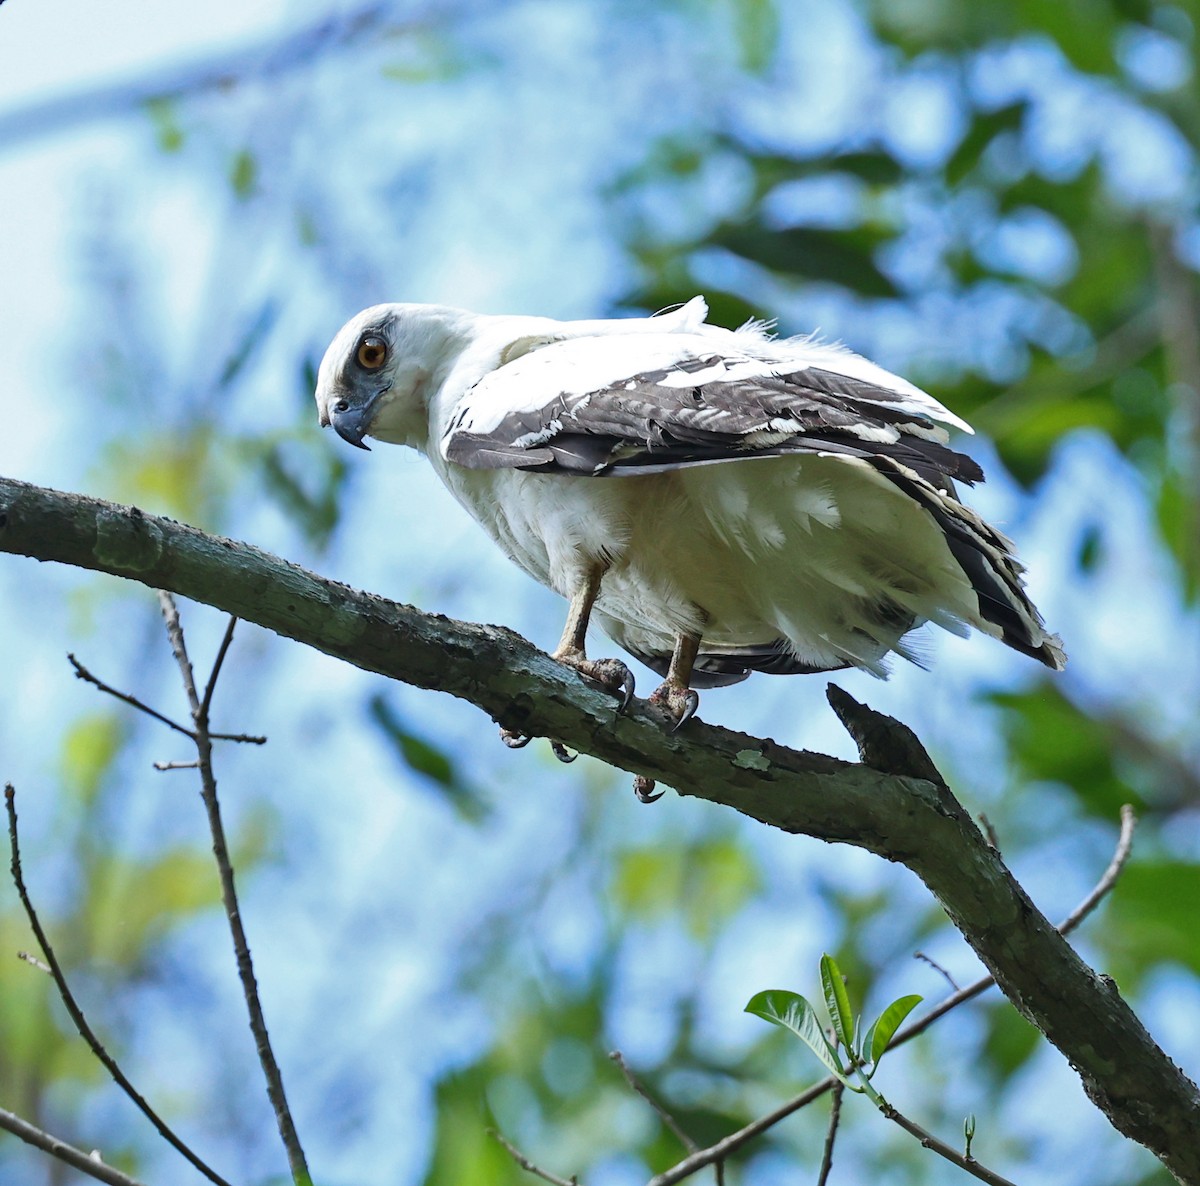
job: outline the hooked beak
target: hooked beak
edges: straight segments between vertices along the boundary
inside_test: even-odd
[[[370,427],[375,407],[381,397],[391,384],[377,392],[366,404],[356,408],[351,406],[347,400],[339,400],[329,412],[329,423],[340,437],[350,444],[363,450],[370,451],[370,447],[364,443],[363,439]]]

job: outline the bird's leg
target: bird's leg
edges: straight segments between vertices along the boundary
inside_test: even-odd
[[[680,634],[677,638],[665,680],[649,698],[649,702],[665,709],[673,720],[672,731],[678,730],[697,710],[699,702],[698,694],[689,687],[692,671],[700,646],[701,634],[688,632]]]
[[[624,711],[632,700],[635,686],[633,674],[625,664],[615,659],[591,660],[586,657],[585,640],[591,613],[598,595],[602,578],[608,566],[602,563],[589,568],[571,596],[567,617],[560,643],[552,654],[553,658],[573,668],[621,697],[619,711]],[[519,748],[529,743],[528,736],[503,728],[500,737],[511,748]],[[572,762],[575,758],[560,743],[552,742],[552,749],[559,761]]]
[[[673,720],[672,732],[678,730],[698,709],[699,695],[689,687],[693,666],[700,647],[701,635],[697,633],[681,633],[677,638],[666,677],[662,685],[650,696],[649,702],[665,709]],[[641,803],[651,803],[662,797],[663,791],[656,792],[654,780],[638,774],[634,780],[634,793]]]
[[[598,564],[587,572],[584,579],[572,594],[564,630],[558,646],[552,654],[553,658],[573,668],[610,691],[621,695],[620,711],[626,709],[632,699],[635,687],[633,674],[623,662],[615,659],[590,660],[586,657],[585,640],[591,613],[600,590],[601,581],[608,565]]]

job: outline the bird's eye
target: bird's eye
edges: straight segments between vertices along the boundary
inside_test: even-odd
[[[356,357],[360,366],[369,371],[377,370],[383,366],[387,357],[387,345],[382,338],[372,335],[363,338],[358,346]]]

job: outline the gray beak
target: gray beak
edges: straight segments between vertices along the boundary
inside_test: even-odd
[[[370,451],[363,439],[369,426],[370,414],[374,400],[362,408],[353,408],[343,399],[334,406],[329,415],[330,424],[341,438],[353,446]]]

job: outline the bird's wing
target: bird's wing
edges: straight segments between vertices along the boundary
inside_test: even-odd
[[[805,341],[771,341],[758,330],[731,332],[704,327],[698,332],[607,334],[556,341],[535,348],[486,375],[448,408],[439,440],[447,461],[473,469],[519,468],[528,471],[598,477],[659,472],[681,467],[791,454],[813,454],[867,467],[931,515],[978,596],[980,627],[1057,669],[1065,662],[1058,637],[1048,635],[1024,588],[1010,542],[957,500],[954,479],[974,483],[984,477],[976,461],[949,448],[945,423],[970,428],[922,391],[851,353]],[[750,667],[786,671],[786,657],[767,654],[751,656],[729,655],[709,672],[716,683]]]
[[[954,477],[971,483],[983,477],[974,461],[948,448],[944,423],[970,429],[924,392],[849,352],[804,341],[771,341],[755,330],[734,333],[706,328],[701,332],[603,334],[541,344],[486,375],[447,409],[439,447],[446,460],[471,469],[507,468],[597,476],[655,472],[680,467],[794,453],[890,458],[941,488]]]

